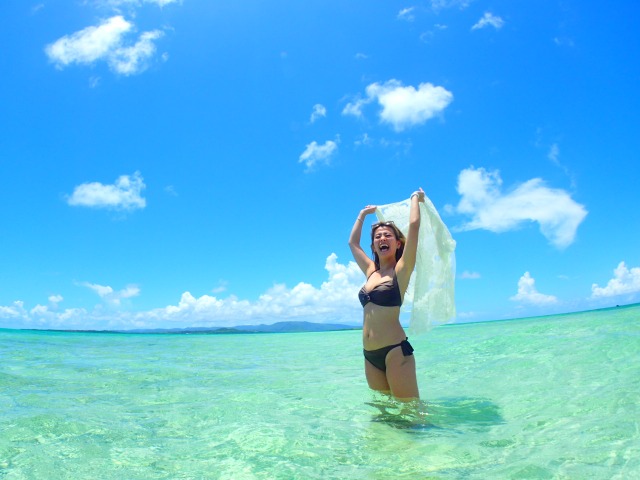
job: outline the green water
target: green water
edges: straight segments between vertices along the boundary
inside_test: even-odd
[[[423,404],[404,406],[369,391],[364,380],[359,331],[295,334],[231,335],[141,335],[40,332],[0,330],[0,479],[383,479],[390,478],[413,479],[630,479],[640,476],[640,306],[524,320],[439,327],[424,336],[410,338],[415,350]]]

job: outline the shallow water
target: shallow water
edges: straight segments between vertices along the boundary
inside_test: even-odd
[[[563,478],[640,479],[640,306],[514,321],[445,326],[410,340],[415,349],[422,402],[405,406],[368,390],[363,373],[359,331],[318,333],[235,335],[145,335],[39,332],[0,330],[0,479],[124,478],[129,479],[335,479]]]

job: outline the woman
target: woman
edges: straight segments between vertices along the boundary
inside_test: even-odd
[[[369,387],[374,390],[390,393],[398,399],[407,401],[419,398],[415,362],[412,348],[400,323],[400,307],[415,265],[420,221],[419,203],[424,201],[424,193],[421,188],[410,196],[410,217],[407,237],[391,222],[373,224],[371,233],[373,260],[369,258],[360,245],[361,234],[365,216],[376,211],[376,206],[369,205],[362,210],[356,220],[349,239],[349,245],[355,260],[368,279],[358,295],[364,310],[363,341],[365,361],[365,373]]]

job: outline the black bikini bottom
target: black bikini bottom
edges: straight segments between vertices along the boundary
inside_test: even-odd
[[[408,356],[412,355],[414,350],[407,338],[398,344],[391,345],[374,350],[369,350],[363,349],[365,359],[377,368],[386,372],[386,356],[391,350],[397,347],[401,347],[404,356]]]

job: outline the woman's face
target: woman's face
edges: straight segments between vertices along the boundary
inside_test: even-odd
[[[390,255],[395,258],[395,251],[400,248],[401,242],[396,238],[394,230],[390,227],[386,226],[381,226],[374,231],[373,238],[373,248],[380,258]]]

